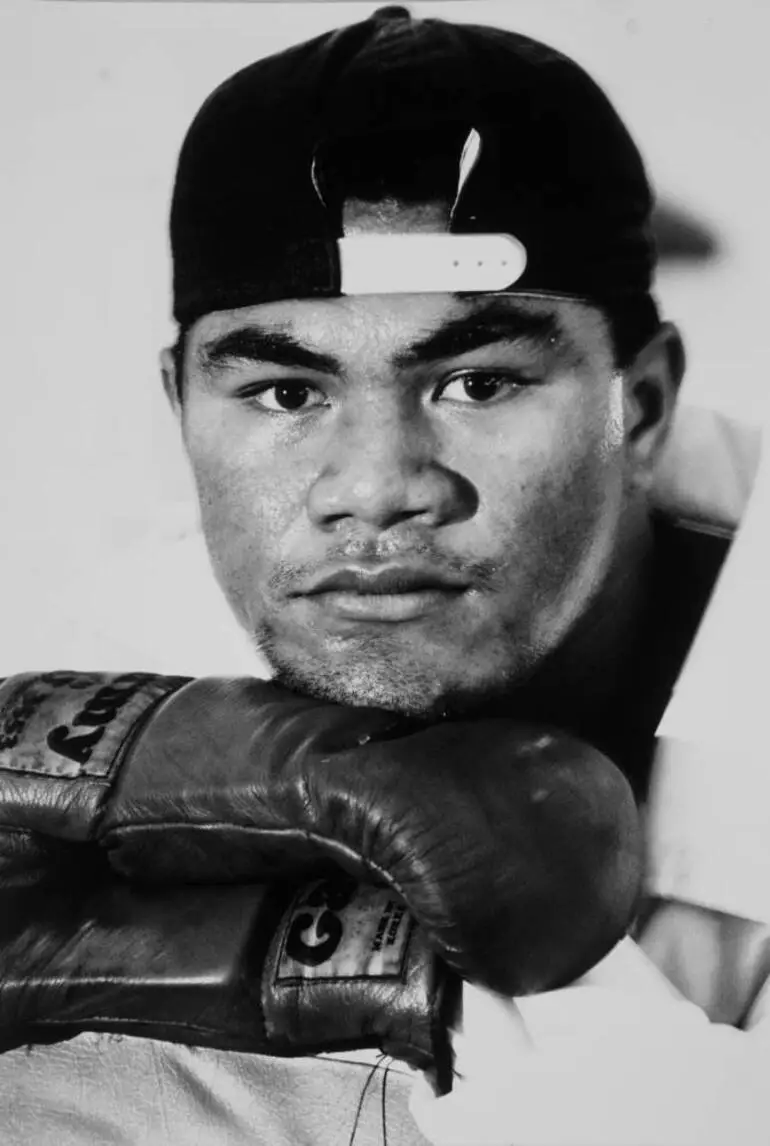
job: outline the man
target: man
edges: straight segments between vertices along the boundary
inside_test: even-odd
[[[629,674],[640,666],[628,649],[635,632],[652,632],[641,613],[652,532],[646,496],[670,423],[683,360],[678,333],[659,321],[650,295],[649,191],[636,150],[604,99],[573,65],[527,59],[511,83],[511,39],[492,37],[476,64],[460,64],[452,26],[410,22],[401,10],[386,10],[370,26],[360,54],[348,32],[335,84],[322,88],[313,70],[334,50],[293,49],[276,66],[307,77],[284,107],[268,69],[241,76],[193,127],[181,156],[172,220],[179,343],[163,360],[166,389],[180,419],[216,575],[241,623],[285,682],[343,703],[370,703],[428,715],[509,700],[512,683],[527,685],[526,709],[614,740],[605,717],[633,695],[634,718],[652,736],[667,681],[657,673],[661,696],[644,719]],[[387,234],[431,235],[448,231],[514,234],[521,266],[507,289],[415,294],[420,259],[405,248],[408,270],[395,294],[383,292],[376,262],[394,248]],[[341,233],[347,246],[374,238],[361,252],[370,283],[339,298],[330,246]],[[223,192],[220,171],[258,124],[261,147],[243,159],[239,179]],[[424,87],[417,62],[437,37],[436,87]],[[720,554],[702,571],[700,607],[710,589]],[[693,624],[677,602],[677,629],[685,643]],[[624,718],[626,750],[640,749]],[[578,109],[567,123],[563,107],[574,94]],[[482,59],[493,71],[475,92]],[[669,629],[656,602],[656,629]],[[405,55],[388,70],[386,52]],[[368,75],[380,80],[367,99]],[[321,100],[318,121],[307,114]]]
[[[205,103],[183,146],[171,212],[177,345],[163,354],[163,375],[197,484],[203,527],[215,574],[236,616],[283,685],[345,706],[371,705],[428,721],[501,715],[557,726],[595,745],[622,767],[642,802],[647,796],[655,732],[725,555],[725,540],[683,528],[654,513],[650,493],[684,369],[676,328],[661,321],[651,297],[650,190],[636,149],[602,93],[571,61],[520,36],[412,19],[404,9],[388,7],[364,22],[256,64],[228,81]],[[17,1087],[5,1110],[8,1141],[275,1142],[364,1140],[422,1141],[406,1105],[412,1080],[396,1063],[381,1084],[382,1113],[365,1102],[370,1059],[343,1055],[284,1060],[84,1034],[70,1044],[9,1054],[0,1061],[1,1087]],[[438,1142],[448,1127],[423,1102],[421,1126]],[[501,1133],[519,1141],[530,1135],[505,1120]]]

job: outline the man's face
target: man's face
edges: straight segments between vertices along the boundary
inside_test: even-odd
[[[182,417],[185,442],[199,493],[203,528],[217,577],[233,609],[280,677],[303,691],[342,701],[430,714],[456,702],[473,702],[522,681],[560,644],[611,578],[623,545],[628,470],[622,377],[616,372],[605,325],[595,309],[573,302],[508,296],[413,295],[279,302],[206,315],[188,333]]]

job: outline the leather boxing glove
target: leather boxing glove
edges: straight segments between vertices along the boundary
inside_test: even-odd
[[[327,865],[341,867],[363,881],[384,883],[402,898],[435,947],[459,974],[508,994],[527,994],[571,981],[596,963],[623,936],[635,910],[641,870],[640,832],[630,787],[618,769],[593,749],[561,734],[500,719],[419,726],[393,713],[332,705],[301,697],[262,681],[64,676],[9,680],[16,711],[28,699],[26,716],[17,718],[0,797],[2,819],[45,834],[100,842],[116,872],[150,883],[258,881],[315,874]]]
[[[115,880],[68,892],[39,887],[0,891],[0,1052],[27,1043],[59,1042],[84,1031],[105,1031],[232,1050],[286,1056],[373,1046],[428,1073],[438,1091],[444,1094],[451,1084],[449,1029],[459,1001],[459,982],[434,954],[402,905],[388,891],[356,884],[347,876],[297,887],[284,883],[213,888],[137,889]]]
[[[163,699],[181,686],[190,678],[158,676],[144,673],[105,674],[62,671],[19,675],[0,681],[0,884],[5,887],[44,882],[72,883],[75,868],[88,877],[105,857],[99,850],[77,846],[92,840],[119,766],[124,745]]]

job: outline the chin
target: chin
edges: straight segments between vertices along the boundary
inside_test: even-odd
[[[489,669],[475,679],[470,679],[460,663],[453,671],[438,672],[433,666],[386,662],[380,657],[373,666],[357,659],[342,666],[333,662],[323,664],[305,659],[289,660],[261,647],[270,664],[276,682],[296,692],[329,702],[356,707],[375,707],[420,720],[469,716],[510,704],[520,674],[510,669],[493,671]]]
[[[386,674],[356,670],[344,672],[306,668],[288,664],[271,662],[275,681],[293,691],[332,703],[357,707],[374,707],[413,717],[428,718],[441,712],[444,690],[433,681],[418,677],[410,680],[392,679]]]

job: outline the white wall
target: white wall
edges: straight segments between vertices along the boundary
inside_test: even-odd
[[[214,632],[227,624],[212,596],[210,615],[189,625],[190,609],[208,580],[200,554],[182,557],[155,546],[153,528],[190,502],[187,475],[157,380],[157,350],[171,337],[165,223],[176,150],[189,119],[215,83],[252,59],[371,12],[375,3],[118,3],[3,0],[0,10],[0,317],[2,324],[0,444],[0,554],[4,587],[0,604],[0,672],[35,664],[134,658],[165,665],[161,646],[173,646],[193,672],[228,660]],[[685,397],[754,419],[763,411],[770,364],[766,309],[769,277],[767,44],[770,40],[770,5],[758,0],[469,0],[411,4],[413,13],[497,23],[543,38],[576,57],[604,84],[639,140],[659,188],[719,229],[726,253],[714,266],[666,272],[658,286],[666,311],[684,327],[691,361]]]

